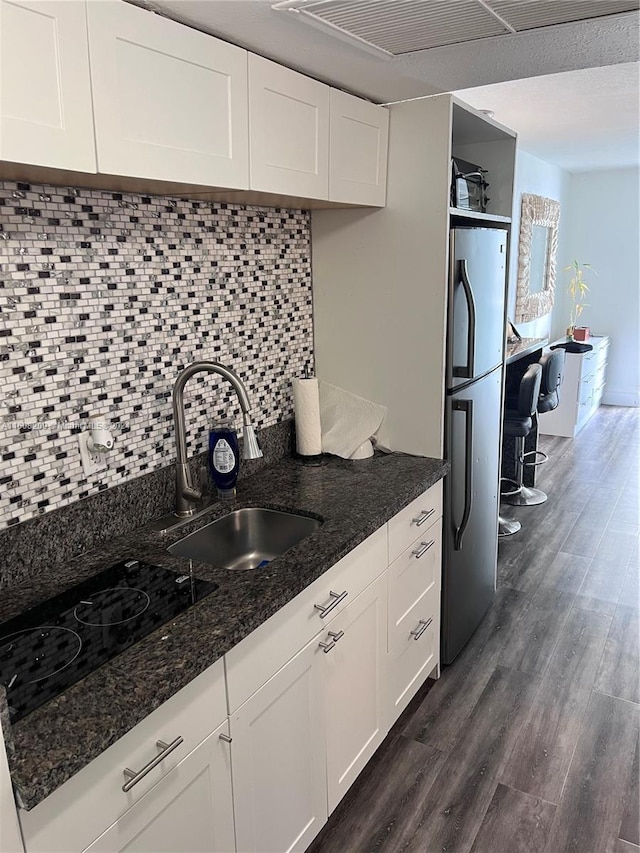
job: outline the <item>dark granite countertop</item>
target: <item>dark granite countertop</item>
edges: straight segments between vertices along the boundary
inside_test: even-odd
[[[331,456],[315,467],[294,459],[284,459],[239,484],[237,501],[213,504],[207,514],[167,534],[155,532],[150,525],[138,529],[100,549],[39,574],[28,582],[3,591],[0,621],[4,621],[124,558],[138,558],[183,573],[190,561],[169,555],[167,547],[190,532],[236,507],[254,506],[296,510],[323,518],[320,529],[261,571],[230,571],[194,562],[195,575],[215,581],[219,589],[14,725],[9,725],[5,698],[0,687],[0,710],[12,778],[21,806],[32,808],[250,633],[426,489],[444,477],[450,467],[446,461],[398,454],[378,455],[371,459],[349,462]]]

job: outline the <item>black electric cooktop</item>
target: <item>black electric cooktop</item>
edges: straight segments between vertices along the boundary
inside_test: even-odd
[[[218,585],[187,575],[179,575],[167,569],[135,560],[128,560],[111,567],[13,619],[0,624],[0,683],[6,688],[11,722],[15,722],[56,696],[148,634],[215,590]]]

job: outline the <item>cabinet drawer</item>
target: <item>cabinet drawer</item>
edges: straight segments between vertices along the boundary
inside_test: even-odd
[[[607,361],[609,344],[608,340],[600,346],[596,351],[596,365],[599,366]]]
[[[397,514],[389,521],[389,563],[391,563],[398,557],[420,536],[426,527],[442,515],[442,483],[438,482]]]
[[[228,720],[200,744],[127,812],[87,848],[85,853],[129,853],[133,851],[179,851],[183,853],[228,853],[235,850],[235,839],[231,782],[231,764]]]
[[[581,380],[585,380],[592,374],[596,367],[598,355],[596,351],[591,351],[581,356],[580,377]]]
[[[589,405],[595,384],[595,374],[592,374],[580,381],[578,389],[578,401],[579,405]]]
[[[226,709],[223,660],[221,659],[173,696],[32,810],[19,812],[26,849],[31,853],[72,853],[83,850],[109,826],[123,815],[175,767],[226,718]],[[158,755],[157,740],[170,744],[180,736],[184,741],[127,793],[121,790],[127,779],[123,772],[126,767],[137,772]]]
[[[225,655],[229,712],[232,713],[269,679],[327,624],[330,618],[338,613],[387,568],[387,529],[386,524],[359,545]]]
[[[420,598],[433,591],[435,598],[439,598],[441,571],[441,519],[438,519],[411,545],[389,567],[388,582],[389,596],[388,619],[388,649],[392,649],[405,638],[408,631],[412,629],[413,624],[407,630],[407,621],[412,618],[412,610]]]
[[[433,620],[418,637],[409,633],[409,626],[404,638],[393,651],[387,655],[388,671],[388,711],[391,724],[396,720],[439,661],[439,606],[433,617],[428,616],[428,612],[433,612],[433,602],[428,600],[425,608],[422,601],[418,602],[411,612],[413,626],[410,630],[418,631],[421,627],[420,620]]]

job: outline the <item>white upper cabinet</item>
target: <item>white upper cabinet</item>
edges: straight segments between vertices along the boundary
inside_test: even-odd
[[[65,2],[61,0],[0,0],[0,160],[88,172],[96,171],[86,30],[86,10],[84,2]]]
[[[328,199],[329,117],[330,88],[324,84],[253,54],[249,54],[250,168],[250,185],[253,190],[320,199]]]
[[[103,173],[213,186],[247,189],[248,178],[247,51],[118,0],[91,0],[88,4],[89,48],[99,172]]]
[[[330,140],[329,197],[331,201],[379,206],[385,205],[389,114],[388,110],[335,89],[331,89],[330,110]]]

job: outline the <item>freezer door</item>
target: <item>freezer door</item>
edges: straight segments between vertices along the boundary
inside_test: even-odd
[[[483,375],[502,363],[505,332],[505,320],[506,232],[494,229],[460,227],[451,230],[449,295],[448,302],[448,335],[447,388],[452,389]]]
[[[451,462],[451,470],[444,483],[445,494],[442,617],[442,656],[444,664],[452,662],[474,632],[493,600],[496,584],[497,558],[497,530],[499,479],[502,367],[466,388],[447,397],[446,414],[446,440],[445,455]]]

